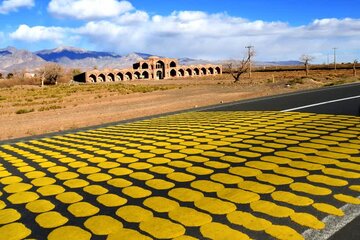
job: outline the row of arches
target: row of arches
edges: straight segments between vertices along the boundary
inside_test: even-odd
[[[99,73],[97,74],[93,73],[88,76],[88,81],[93,83],[100,82],[111,82],[126,81],[140,79],[165,79],[165,73],[163,69],[159,69],[155,71],[155,76],[148,71],[140,71],[130,72],[132,71],[113,73]],[[195,68],[173,69],[172,68],[168,74],[170,78],[200,76],[221,74],[221,67],[210,67],[206,68],[206,67],[199,68],[195,67]]]
[[[175,61],[171,61],[167,66],[163,61],[159,60],[154,65],[154,66],[148,63],[149,62],[138,63],[134,64],[133,67],[136,70],[140,69],[145,70],[150,69],[150,65],[152,66],[151,69],[161,69],[166,67],[166,66],[171,68],[175,68],[177,67],[177,63]]]
[[[122,81],[131,80],[135,77],[132,76],[135,76],[138,80],[140,77],[140,73],[137,72],[135,73],[128,72],[124,73],[120,72],[116,74],[116,75],[112,73],[108,73],[107,75],[103,73],[97,74],[99,75],[94,74],[90,74],[89,77],[89,81],[93,83],[98,82],[111,82]],[[144,77],[148,78],[150,76],[146,73],[148,72],[145,72]]]
[[[173,77],[182,77],[195,76],[214,75],[222,73],[220,67],[211,68],[213,67],[208,68],[202,67],[204,68],[198,68],[190,69],[192,68],[184,69],[180,69],[177,71],[174,69],[170,71],[170,76]]]

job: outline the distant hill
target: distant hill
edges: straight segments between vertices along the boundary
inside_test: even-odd
[[[135,54],[144,59],[148,59],[150,57],[155,55],[144,53],[139,53],[135,52],[134,54]]]
[[[293,60],[289,61],[273,61],[265,62],[267,61],[261,62],[255,62],[255,65],[258,66],[292,66],[303,65],[303,63],[299,61]]]
[[[92,58],[99,59],[104,57],[108,57],[119,58],[122,56],[113,53],[105,52],[88,51],[84,49],[71,47],[62,46],[54,49],[48,50],[43,50],[35,52],[36,55],[40,57],[46,61],[55,62],[60,62],[64,60],[65,59],[75,60],[79,60],[88,58]]]
[[[55,49],[38,51],[34,53],[26,50],[20,50],[14,47],[8,47],[0,50],[0,73],[6,73],[24,70],[28,72],[33,72],[39,69],[47,63],[52,62],[57,63],[66,68],[78,68],[84,71],[95,68],[101,69],[110,68],[120,69],[132,67],[132,63],[145,59],[153,55],[144,53],[133,53],[123,56],[114,53],[106,52],[87,51],[83,49],[70,47],[60,47]]]
[[[252,63],[254,65],[252,66],[262,67],[281,66],[294,66],[303,65],[303,63],[299,61],[293,60],[289,60],[291,61],[256,61]],[[236,65],[238,65],[240,61],[241,60],[235,60],[231,59],[233,60],[228,60],[214,61],[218,64],[225,64],[232,63]]]
[[[144,59],[140,56],[134,53],[119,57],[115,57],[105,56],[100,58],[88,57],[90,58],[78,59],[72,60],[68,58],[63,58],[58,61],[58,63],[65,67],[72,68],[78,68],[85,71],[86,70],[97,68],[98,69],[117,69],[128,68],[132,67],[133,63],[143,60]]]
[[[205,60],[200,59],[184,58],[179,58],[179,63],[182,65],[190,65],[207,64],[211,64],[212,62]]]
[[[109,52],[105,52],[89,51],[84,49],[71,47],[57,47],[59,48],[48,50],[44,50],[35,52],[36,55],[47,61],[57,63],[65,67],[72,68],[77,68],[85,70],[96,68],[100,69],[109,68],[124,68],[131,67],[134,62],[145,59],[151,56],[150,54],[142,53],[134,53],[123,56],[113,53]]]
[[[39,57],[35,54],[29,51],[25,50],[20,50],[13,47],[6,47],[8,48],[0,49],[0,72],[12,72],[24,70],[27,71],[33,71],[38,69],[46,63],[46,61]]]
[[[79,48],[63,46],[54,49],[37,51],[33,53],[26,50],[20,50],[13,47],[8,47],[0,50],[0,72],[5,73],[24,70],[29,72],[33,72],[37,70],[46,63],[53,62],[57,63],[66,68],[77,68],[84,71],[96,68],[99,69],[119,69],[132,67],[133,63],[149,58],[153,54],[143,53],[132,53],[122,56],[115,53],[107,52],[88,51],[88,50]],[[223,64],[229,62],[224,60],[218,61],[212,61],[183,57],[185,58],[179,58],[179,62],[181,65],[214,64]],[[287,66],[302,65],[302,63],[298,61],[271,61],[267,62],[255,62],[254,65],[259,66]]]

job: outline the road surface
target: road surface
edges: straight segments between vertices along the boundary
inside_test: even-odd
[[[235,103],[130,122],[111,125],[70,133],[52,135],[0,144],[0,239],[75,239],[79,240],[100,239],[305,239],[359,239],[360,145],[360,117],[358,117],[360,85],[355,84],[300,93]]]
[[[306,112],[322,114],[338,114],[360,116],[360,83],[354,83],[356,84],[340,85],[340,86],[324,88],[301,92],[263,98],[242,101],[205,108],[206,110],[217,111],[289,111]]]

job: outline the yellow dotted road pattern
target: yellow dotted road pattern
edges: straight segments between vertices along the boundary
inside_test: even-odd
[[[360,117],[301,113],[255,112],[236,112],[191,112],[94,129],[33,140],[0,145],[0,239],[13,240],[27,239],[76,240],[105,239],[109,240],[128,239],[144,240],[159,239],[189,240],[198,239],[234,240],[261,239],[304,239],[302,233],[309,229],[319,231],[327,227],[324,218],[331,216],[340,221],[347,216],[342,207],[347,204],[358,207],[360,187]]]

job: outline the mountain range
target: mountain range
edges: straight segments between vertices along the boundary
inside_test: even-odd
[[[135,62],[149,58],[152,54],[142,53],[133,53],[123,56],[116,54],[117,53],[90,51],[79,48],[62,46],[54,49],[32,52],[25,50],[21,50],[14,47],[8,47],[0,50],[0,73],[6,73],[20,71],[34,72],[47,63],[52,62],[57,63],[66,68],[77,68],[84,71],[95,68],[99,69],[112,68],[118,69],[131,67]],[[220,64],[225,62],[223,61],[210,61],[188,58],[180,58],[179,60],[180,64],[185,65],[215,63]],[[297,65],[301,63],[297,61],[285,61],[281,62],[258,62],[255,64],[261,66],[268,65]]]

